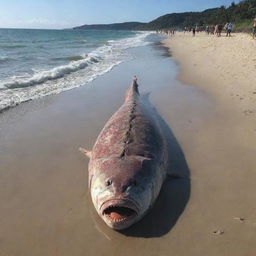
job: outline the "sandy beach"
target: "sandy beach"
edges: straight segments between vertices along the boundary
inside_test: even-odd
[[[180,65],[180,72],[178,77],[181,81],[203,89],[213,99],[217,116],[211,116],[209,123],[204,125],[200,135],[196,139],[193,155],[198,152],[197,160],[194,164],[199,167],[192,170],[192,194],[190,202],[191,206],[195,203],[192,211],[200,209],[202,216],[197,219],[195,227],[198,231],[198,236],[194,238],[195,247],[198,247],[198,255],[206,254],[206,248],[208,248],[207,255],[254,255],[256,250],[254,233],[256,222],[255,207],[253,203],[256,199],[254,194],[256,177],[255,167],[256,163],[255,157],[256,151],[256,80],[255,76],[256,66],[255,49],[256,41],[246,34],[235,34],[230,38],[223,36],[219,38],[214,36],[209,36],[204,33],[198,34],[194,38],[191,34],[178,33],[173,37],[164,40],[164,45],[168,48],[173,57]],[[201,237],[200,229],[211,226],[213,231],[214,224],[219,235],[218,242]],[[204,163],[203,168],[198,166],[199,162]],[[192,214],[188,209],[185,214]],[[190,251],[189,255],[196,255]]]
[[[256,141],[255,110],[255,86],[253,74],[255,67],[252,47],[256,43],[251,41],[244,35],[236,35],[232,38],[210,38],[203,35],[194,38],[190,35],[177,34],[175,37],[165,40],[165,45],[172,54],[170,58],[165,48],[158,44],[131,49],[132,59],[117,66],[110,72],[99,77],[89,84],[57,95],[52,95],[24,103],[0,114],[0,255],[23,256],[117,255],[164,256],[170,255],[185,256],[207,255],[212,256],[254,256],[256,249],[256,207],[254,203],[256,199],[255,189],[256,173],[255,145]],[[135,74],[139,80],[141,94],[150,93],[149,99],[168,126],[171,146],[172,162],[171,169],[178,173],[186,173],[186,179],[168,179],[164,185],[158,200],[150,213],[140,222],[124,232],[117,232],[110,229],[100,220],[92,205],[88,189],[87,170],[88,160],[77,151],[80,146],[91,148],[105,123],[123,102],[125,92]],[[233,47],[240,42],[241,47],[233,51]],[[229,53],[229,58],[223,58]]]

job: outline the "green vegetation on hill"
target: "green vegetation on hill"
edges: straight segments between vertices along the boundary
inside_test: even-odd
[[[196,25],[201,26],[205,25],[216,24],[230,22],[234,23],[236,26],[236,30],[241,31],[249,31],[251,28],[251,24],[256,15],[256,0],[244,0],[236,4],[234,2],[228,7],[222,6],[218,8],[209,9],[201,12],[193,12],[177,13],[167,14],[156,19],[148,23],[131,22],[111,24],[107,25],[86,25],[79,27],[74,28],[77,29],[109,29],[132,30],[150,30],[167,29],[177,27],[175,28],[191,27]]]
[[[188,27],[197,25],[202,26],[202,25],[215,24],[230,22],[236,24],[237,29],[242,30],[248,29],[251,25],[252,21],[256,15],[256,0],[244,0],[235,5],[234,1],[229,7],[222,6],[218,8],[209,9],[202,12],[194,12],[178,13],[168,14],[160,17],[148,23],[141,28],[146,29],[164,29],[176,27]]]

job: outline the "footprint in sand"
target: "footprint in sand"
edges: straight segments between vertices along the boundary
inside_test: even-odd
[[[243,111],[244,114],[248,116],[249,115],[254,113],[254,111],[248,109],[248,110]]]
[[[216,235],[223,235],[224,234],[224,230],[214,230],[212,233]]]
[[[246,219],[242,217],[235,217],[232,219],[237,220],[243,223],[247,220]]]

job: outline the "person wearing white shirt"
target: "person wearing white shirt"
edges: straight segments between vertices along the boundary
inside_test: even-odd
[[[231,33],[233,28],[233,24],[232,23],[228,23],[227,26],[227,32],[226,36],[231,36]]]

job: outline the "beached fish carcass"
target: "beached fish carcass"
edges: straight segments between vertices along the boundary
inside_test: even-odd
[[[114,229],[119,230],[127,228],[142,218],[150,208],[158,196],[164,180],[166,176],[167,152],[167,146],[157,121],[152,114],[149,106],[143,100],[139,95],[137,80],[136,77],[127,92],[124,103],[106,124],[97,139],[91,152],[82,148],[80,150],[90,158],[89,165],[89,186],[93,203],[98,213],[108,226]]]

